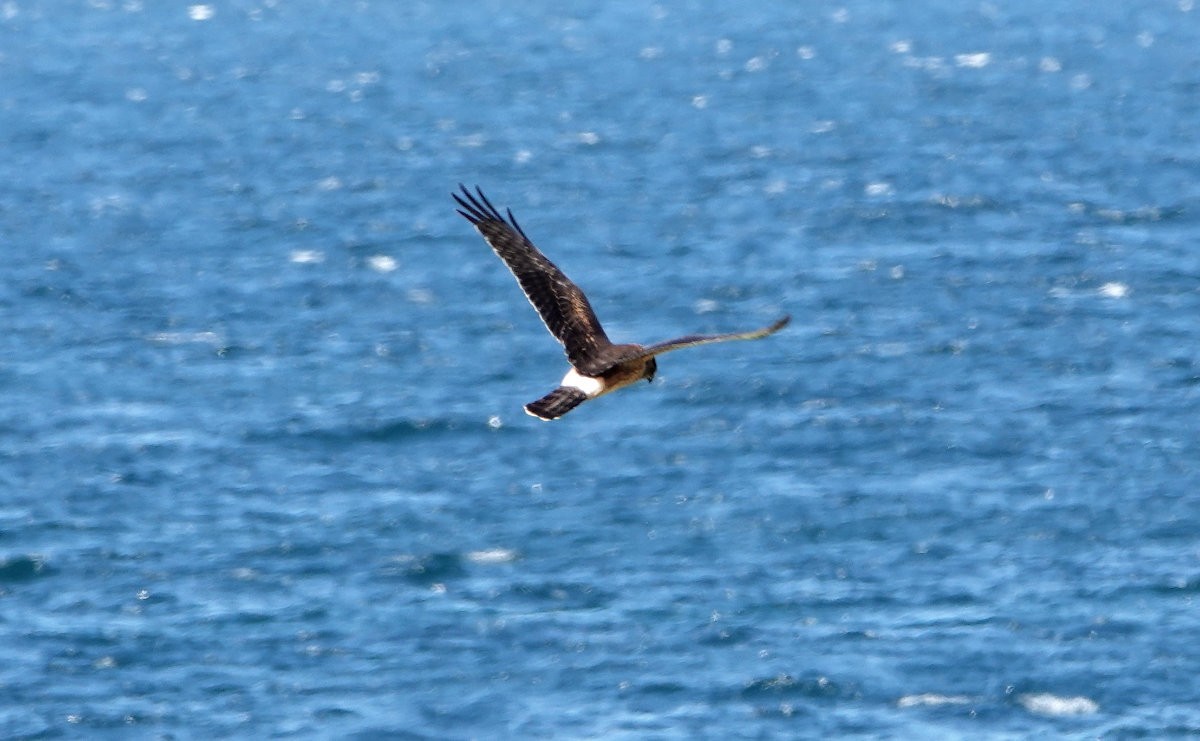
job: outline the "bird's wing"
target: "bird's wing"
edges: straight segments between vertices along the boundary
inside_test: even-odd
[[[642,347],[634,347],[619,356],[610,355],[604,360],[611,365],[647,358],[687,347],[737,340],[751,340],[763,338],[777,332],[790,322],[790,316],[785,315],[770,325],[756,330],[712,335],[689,335]]]
[[[477,187],[474,195],[460,183],[461,194],[452,194],[459,207],[458,212],[471,222],[515,276],[523,291],[551,333],[563,345],[569,362],[581,372],[590,375],[596,372],[594,359],[611,344],[583,292],[556,266],[532,244],[508,209],[506,220]]]

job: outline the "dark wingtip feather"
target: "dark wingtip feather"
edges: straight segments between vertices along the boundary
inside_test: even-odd
[[[501,213],[490,201],[479,186],[475,186],[474,195],[465,185],[460,183],[461,194],[452,192],[452,197],[462,208],[458,209],[458,213],[478,227],[482,223],[492,222],[509,225],[515,229],[528,242],[528,238],[513,216],[511,209],[507,209],[507,221]]]
[[[481,188],[477,185],[475,190],[480,200],[485,208],[480,209],[489,216],[498,221],[503,221],[503,218],[497,209],[493,205],[483,192]]]
[[[506,209],[508,219],[511,224],[517,231],[520,235],[528,241],[528,237],[520,226],[511,210],[512,209]]]
[[[452,198],[463,208],[458,211],[473,224],[477,226],[481,223],[498,219],[493,209],[485,208],[466,186],[460,182],[461,196],[457,193],[452,193]],[[479,191],[478,185],[475,190]],[[483,202],[487,202],[485,197]]]

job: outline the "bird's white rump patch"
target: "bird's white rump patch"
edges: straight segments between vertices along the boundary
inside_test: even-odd
[[[576,369],[572,368],[564,377],[560,385],[566,387],[577,389],[582,392],[589,398],[594,398],[602,393],[605,389],[605,385],[603,380],[599,378],[582,375]]]

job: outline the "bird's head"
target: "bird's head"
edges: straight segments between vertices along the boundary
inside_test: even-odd
[[[643,373],[643,377],[648,383],[652,381],[656,373],[657,368],[656,359],[652,357],[646,363]]]

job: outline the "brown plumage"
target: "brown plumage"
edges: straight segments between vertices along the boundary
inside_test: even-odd
[[[509,209],[506,218],[495,208],[477,186],[474,194],[460,184],[461,194],[452,194],[459,207],[458,212],[471,222],[514,275],[525,294],[551,333],[563,346],[572,367],[559,386],[544,397],[525,406],[527,413],[546,420],[558,418],[583,402],[644,379],[650,382],[656,371],[655,356],[685,347],[735,340],[756,339],[770,335],[784,327],[791,320],[787,315],[765,328],[750,331],[710,335],[689,335],[646,346],[634,344],[613,344],[608,338],[583,292],[531,243]]]

